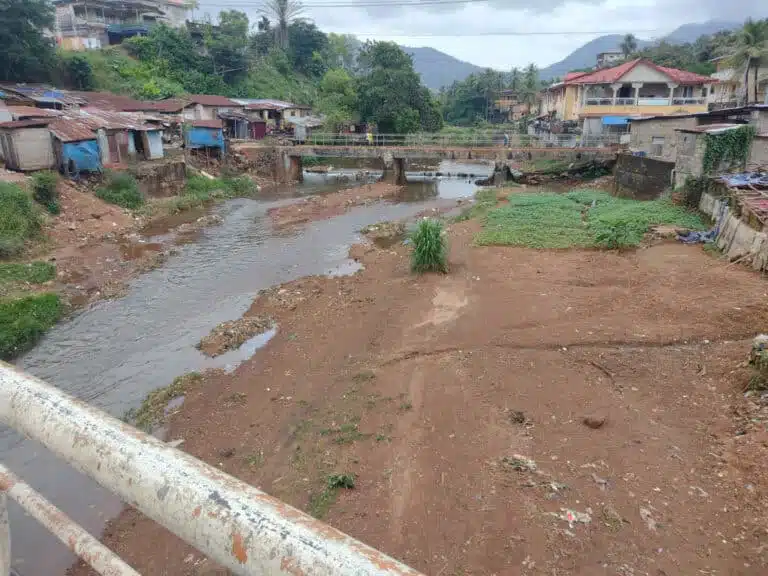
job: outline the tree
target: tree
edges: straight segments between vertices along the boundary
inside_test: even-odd
[[[631,55],[636,52],[638,47],[636,37],[632,34],[626,34],[623,39],[620,45],[620,49],[622,52],[625,58],[627,58]]]
[[[339,67],[351,73],[355,71],[357,66],[357,55],[360,49],[361,43],[354,35],[344,34],[328,33],[328,44],[325,57],[327,64],[329,68],[335,68]]]
[[[332,132],[336,132],[346,123],[357,121],[359,117],[357,112],[358,98],[353,78],[342,68],[327,70],[320,83],[320,93],[316,108],[326,116],[325,128]]]
[[[235,10],[227,10],[219,12],[219,22],[218,27],[207,23],[204,35],[204,43],[213,67],[213,74],[220,75],[225,83],[233,84],[246,75],[247,71],[247,56],[249,21],[247,15],[243,12]]]
[[[750,86],[749,75],[750,69],[754,69],[752,86],[753,90],[752,101],[756,101],[758,92],[758,72],[762,63],[768,62],[768,20],[758,20],[748,19],[742,28],[737,32],[734,44],[729,47],[731,51],[727,59],[728,64],[736,69],[744,68],[744,103],[748,103],[750,99]]]
[[[289,55],[294,69],[308,76],[318,78],[324,74],[326,66],[323,54],[327,51],[328,41],[326,34],[319,30],[314,23],[303,20],[297,20],[290,24],[288,29],[289,45]]]
[[[302,3],[298,0],[263,0],[260,11],[262,14],[276,23],[275,32],[275,38],[277,46],[283,50],[287,51],[289,46],[289,35],[288,30],[289,24],[303,13],[304,9]]]
[[[513,67],[509,74],[509,89],[516,95],[520,92],[521,84],[521,73],[518,67]]]
[[[360,114],[363,121],[376,123],[381,133],[406,133],[418,130],[438,130],[442,125],[442,119],[439,113],[439,108],[432,96],[421,84],[418,74],[414,71],[411,57],[396,44],[391,42],[372,42],[368,41],[359,53],[358,59],[363,75],[357,79],[357,88]]]
[[[531,107],[535,104],[538,92],[540,88],[539,73],[535,64],[531,63],[526,67],[523,78],[523,98]]]
[[[68,59],[66,69],[69,84],[78,90],[85,91],[93,90],[95,86],[93,71],[89,61],[83,55],[75,54]]]
[[[55,63],[55,54],[53,40],[44,36],[44,31],[54,27],[54,8],[47,0],[0,0],[0,44],[3,54],[0,70],[0,81],[44,81],[48,79]]]

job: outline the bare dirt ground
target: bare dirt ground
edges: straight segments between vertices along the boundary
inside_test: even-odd
[[[752,337],[767,326],[766,280],[751,272],[713,259],[698,247],[664,243],[626,254],[592,251],[552,251],[472,246],[475,221],[450,227],[450,274],[415,277],[409,273],[407,247],[353,247],[366,269],[351,278],[305,278],[261,294],[247,314],[273,317],[280,327],[276,338],[232,374],[208,373],[170,422],[170,438],[182,438],[184,450],[300,508],[311,511],[342,530],[430,575],[590,575],[768,574],[767,408],[741,394],[749,373],[744,365]],[[103,540],[143,574],[220,574],[200,554],[130,508],[109,525]],[[325,489],[327,474],[354,474],[356,487],[330,495]]]

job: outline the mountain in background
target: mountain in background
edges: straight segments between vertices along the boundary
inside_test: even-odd
[[[421,75],[422,83],[432,90],[438,90],[444,86],[448,86],[455,81],[463,80],[471,74],[481,72],[485,69],[475,65],[458,59],[433,48],[425,47],[414,47],[400,46],[404,51],[412,56],[415,71]]]
[[[585,44],[560,61],[540,70],[540,79],[548,80],[558,77],[562,78],[568,71],[595,66],[597,55],[602,52],[617,50],[623,39],[623,35],[605,35],[597,38]],[[740,27],[742,23],[737,22],[717,21],[713,20],[703,23],[682,25],[660,40],[665,40],[674,44],[681,44],[695,41],[699,36],[713,34],[721,30],[732,30]],[[654,41],[637,39],[638,48],[642,49],[652,45]]]

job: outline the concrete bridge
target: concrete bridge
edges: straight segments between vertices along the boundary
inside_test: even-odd
[[[413,160],[482,160],[494,163],[495,173],[500,178],[505,178],[509,168],[519,169],[520,165],[543,158],[568,162],[607,161],[615,158],[616,150],[609,147],[578,147],[512,148],[500,146],[475,147],[469,146],[348,146],[324,145],[267,146],[254,142],[233,142],[232,147],[233,151],[240,153],[256,164],[263,174],[270,173],[279,181],[302,181],[302,161],[303,157],[379,159],[384,171],[384,178],[397,184],[405,184],[408,163]]]

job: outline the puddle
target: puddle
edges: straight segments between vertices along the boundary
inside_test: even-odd
[[[384,202],[357,207],[340,216],[300,226],[290,233],[275,234],[267,210],[303,195],[341,188],[323,183],[322,179],[299,186],[277,188],[271,201],[260,198],[233,199],[187,218],[193,221],[210,212],[222,221],[200,231],[193,241],[182,245],[162,266],[131,281],[125,297],[97,302],[52,329],[38,346],[16,362],[24,370],[117,417],[138,406],[150,391],[169,384],[177,375],[211,368],[234,370],[277,334],[277,327],[248,340],[241,347],[213,359],[203,356],[194,346],[219,323],[239,318],[246,312],[260,290],[304,276],[322,274],[353,274],[362,266],[348,257],[349,246],[361,239],[358,231],[370,224],[410,218],[424,210],[434,208],[455,194],[472,195],[477,187],[464,182],[446,185],[447,179],[414,184],[422,189],[408,202],[394,203]],[[106,521],[121,511],[122,502],[38,445],[9,429],[0,427],[0,460],[93,534],[100,534]],[[13,565],[22,576],[64,574],[74,557],[30,517],[11,502],[9,506],[14,537]],[[143,233],[168,234],[168,229],[160,227],[145,229]]]

